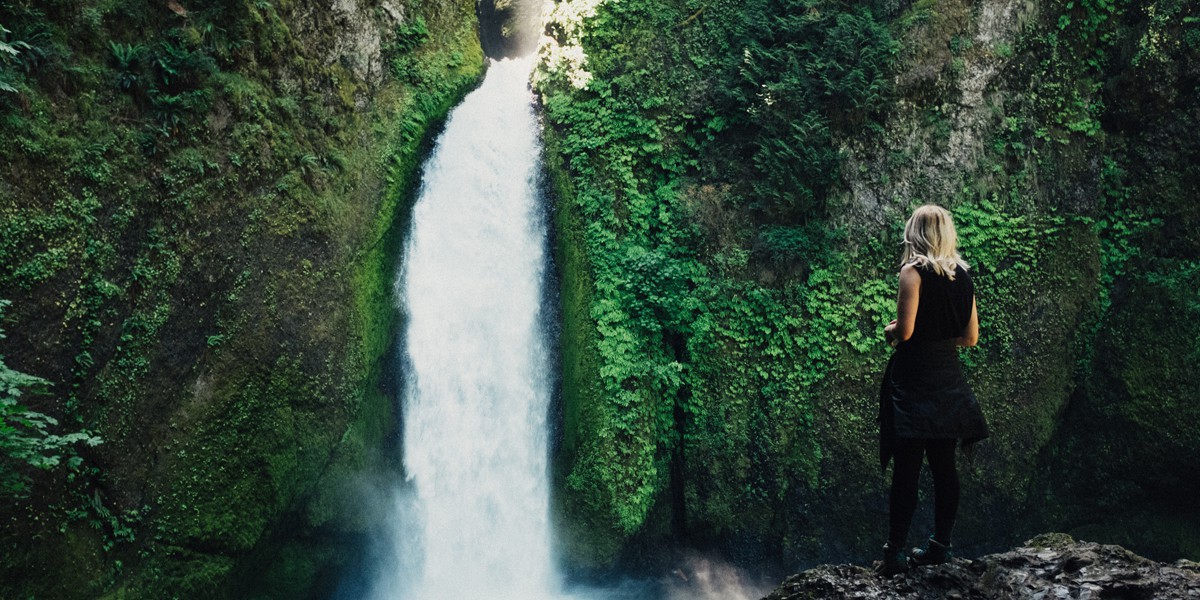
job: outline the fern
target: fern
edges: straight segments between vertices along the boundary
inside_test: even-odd
[[[57,420],[45,414],[28,409],[19,402],[24,393],[45,394],[50,384],[47,380],[10,369],[0,355],[0,495],[22,495],[28,491],[29,477],[21,471],[22,466],[45,470],[52,469],[62,463],[64,453],[81,443],[91,446],[99,445],[102,440],[86,431],[63,434],[56,434],[51,431],[59,425]],[[0,300],[0,312],[10,304],[8,300]],[[4,338],[3,330],[0,330],[0,339]],[[74,465],[79,463],[73,458]]]

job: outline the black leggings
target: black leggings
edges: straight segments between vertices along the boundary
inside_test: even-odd
[[[889,543],[896,548],[903,548],[918,500],[918,484],[922,460],[927,455],[933,478],[935,502],[935,539],[944,544],[949,544],[959,502],[960,488],[955,462],[956,439],[909,439],[901,438],[897,440],[894,456],[894,466],[890,496],[889,517]]]

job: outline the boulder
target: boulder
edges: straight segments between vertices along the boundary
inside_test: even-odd
[[[807,600],[817,598],[873,599],[1042,600],[1126,599],[1131,600],[1200,599],[1200,563],[1184,560],[1166,564],[1149,560],[1119,546],[1076,541],[1066,534],[1042,534],[1012,550],[971,560],[959,558],[945,564],[918,568],[891,578],[879,577],[869,567],[854,565],[823,565],[790,577],[764,600]]]

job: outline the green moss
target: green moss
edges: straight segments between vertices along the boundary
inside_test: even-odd
[[[1198,458],[1196,423],[1200,410],[1192,399],[1195,369],[1200,367],[1195,341],[1200,334],[1195,319],[1200,313],[1193,287],[1200,284],[1197,265],[1158,260],[1142,263],[1140,270],[1127,276],[1100,329],[1087,385],[1080,391],[1052,447],[1054,454],[1045,483],[1048,519],[1061,522],[1078,536],[1106,543],[1118,543],[1154,558],[1196,557],[1200,544],[1185,498],[1200,492],[1188,474]]]
[[[1122,514],[1120,518],[1082,524],[1071,528],[1070,533],[1081,540],[1120,545],[1152,559],[1167,562],[1174,562],[1182,557],[1193,560],[1200,555],[1200,536],[1195,533],[1200,526],[1200,520],[1191,512],[1178,506],[1153,507],[1148,510],[1137,510]]]
[[[1046,533],[1035,536],[1026,542],[1026,545],[1030,547],[1055,549],[1073,545],[1077,542],[1070,535],[1063,533]]]
[[[594,293],[594,285],[585,253],[584,226],[575,204],[567,200],[575,196],[570,180],[565,177],[559,140],[552,130],[546,130],[543,140],[543,155],[552,180],[554,195],[559,201],[554,212],[555,240],[554,254],[559,276],[559,296],[562,325],[560,332],[560,350],[562,425],[562,442],[554,461],[556,529],[563,543],[562,552],[574,563],[593,568],[609,564],[626,537],[602,519],[596,518],[585,492],[569,487],[566,480],[580,450],[581,436],[594,429],[596,403],[591,398],[594,388],[589,384],[597,378],[594,324],[589,317],[589,300]]]

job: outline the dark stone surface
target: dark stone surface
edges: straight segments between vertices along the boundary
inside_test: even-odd
[[[956,599],[963,600],[1003,599],[1054,600],[1062,599],[1085,600],[1115,599],[1132,600],[1200,599],[1200,563],[1184,560],[1168,564],[1151,561],[1119,546],[1076,541],[1066,534],[1043,534],[1010,551],[981,557],[973,560],[957,559],[942,565],[919,568],[891,578],[878,577],[869,567],[854,565],[824,565],[790,577],[764,600],[790,600],[834,598]]]
[[[541,3],[534,0],[478,0],[477,7],[480,41],[486,56],[497,59],[519,57],[532,53],[536,48],[540,31]]]

